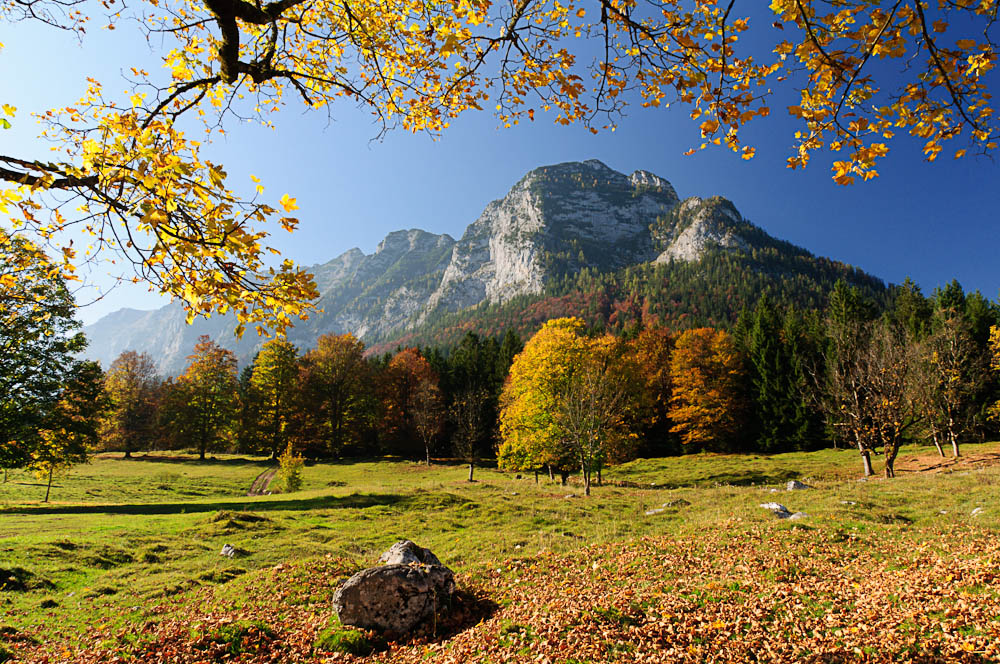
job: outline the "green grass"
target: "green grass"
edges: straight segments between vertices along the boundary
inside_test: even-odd
[[[449,566],[472,580],[502,560],[573,551],[589,545],[651,535],[696,536],[707,528],[731,530],[734,538],[761,524],[792,538],[820,529],[855,550],[871,536],[932,544],[939,532],[958,526],[987,529],[1000,527],[1000,466],[965,468],[937,475],[901,473],[896,479],[857,481],[861,466],[856,451],[826,451],[767,456],[699,455],[632,462],[605,472],[605,483],[586,499],[578,485],[563,486],[525,473],[521,478],[492,469],[477,469],[477,482],[468,483],[464,465],[425,465],[397,460],[309,465],[304,470],[302,491],[250,498],[245,495],[254,479],[270,462],[224,455],[203,463],[190,456],[154,455],[132,460],[103,455],[57,479],[50,504],[41,503],[45,489],[28,473],[11,471],[8,483],[0,485],[0,581],[15,579],[19,590],[0,590],[0,622],[49,642],[81,640],[94,622],[113,628],[159,620],[169,599],[172,612],[182,610],[184,598],[205,587],[217,587],[219,596],[239,607],[241,586],[284,561],[336,557],[356,567],[367,566],[396,539],[408,538],[430,548]],[[774,500],[811,516],[800,522],[779,521],[757,505]],[[739,588],[704,588],[691,601],[707,603],[739,593]],[[809,569],[779,568],[765,570],[776,579],[806,578]],[[330,590],[286,599],[329,606]],[[817,489],[785,493],[782,485],[790,478],[805,480]],[[964,446],[964,455],[1000,452],[1000,443]],[[606,621],[625,620],[629,613],[597,613],[593,617]],[[226,543],[242,552],[232,559],[218,554]],[[661,513],[646,517],[645,510],[673,503]],[[905,447],[900,457],[930,450]]]

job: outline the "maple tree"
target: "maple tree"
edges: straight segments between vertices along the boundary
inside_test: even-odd
[[[101,424],[100,431],[102,440],[105,444],[124,451],[125,458],[130,458],[132,452],[136,451],[150,439],[156,416],[156,393],[159,382],[154,362],[148,354],[131,351],[125,351],[114,360],[106,373],[104,387],[110,403],[108,410]]]
[[[121,99],[92,78],[82,100],[38,115],[58,152],[52,159],[0,154],[0,213],[13,211],[12,224],[48,239],[78,225],[95,237],[85,257],[110,250],[133,261],[136,277],[183,300],[191,315],[234,310],[242,323],[262,321],[282,329],[308,310],[317,290],[308,275],[288,261],[269,267],[265,230],[276,216],[279,227],[294,229],[296,201],[287,194],[272,204],[261,202],[262,184],[248,197],[228,181],[224,167],[202,154],[229,122],[251,119],[272,127],[275,112],[297,99],[305,108],[330,112],[337,100],[360,105],[375,115],[383,127],[440,133],[463,111],[493,107],[505,127],[535,118],[536,111],[551,111],[557,123],[581,122],[595,132],[611,128],[628,103],[653,107],[682,106],[699,125],[704,147],[723,144],[748,160],[756,151],[739,138],[742,127],[772,114],[770,98],[783,88],[799,91],[797,103],[786,108],[797,128],[789,168],[804,167],[818,150],[833,153],[833,178],[842,184],[877,176],[876,163],[901,134],[920,140],[927,159],[935,160],[949,140],[966,139],[954,156],[995,151],[999,129],[990,91],[997,53],[991,36],[998,1],[948,2],[846,0],[833,6],[813,0],[772,0],[769,14],[745,15],[732,0],[580,0],[576,1],[404,0],[346,3],[323,0],[193,0],[149,1],[127,9],[114,1],[4,0],[0,6],[2,20],[37,20],[82,35],[89,11],[109,11],[112,25],[129,12],[154,43],[162,44],[164,71],[151,73],[123,62],[131,87]],[[0,127],[19,120],[16,109],[4,103]],[[64,268],[70,272],[76,251],[63,240]]]
[[[681,435],[684,445],[699,446],[718,451],[733,449],[741,432],[741,428],[747,408],[745,397],[745,378],[743,362],[730,335],[724,331],[711,328],[698,328],[683,332],[677,339],[671,359],[670,371],[673,387],[669,416],[674,423],[672,431]]]

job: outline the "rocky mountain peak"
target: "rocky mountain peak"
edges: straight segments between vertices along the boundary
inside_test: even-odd
[[[667,218],[661,219],[652,230],[657,247],[661,250],[655,262],[662,263],[674,260],[692,261],[699,260],[708,249],[740,250],[749,248],[747,240],[740,235],[740,226],[747,224],[731,202],[719,196],[704,199],[695,196],[681,201]]]

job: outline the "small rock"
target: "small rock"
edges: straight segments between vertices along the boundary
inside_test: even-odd
[[[983,508],[979,507],[977,507],[971,512],[971,516],[976,516],[981,513],[983,512]]]
[[[669,508],[686,507],[692,504],[690,502],[682,498],[678,498],[667,502],[661,506],[665,508]]]
[[[519,550],[522,549],[522,545],[519,544],[514,546],[515,550]]]
[[[797,480],[790,480],[786,485],[786,490],[789,491],[811,489],[814,488]]]
[[[801,512],[797,512],[787,517],[790,520],[798,520],[810,517],[807,513]]]
[[[663,507],[650,509],[645,511],[645,515],[650,516],[663,513],[666,511]]]
[[[779,490],[775,488],[771,488],[770,490],[769,488],[769,493],[777,493],[778,491]]]
[[[575,495],[577,494],[568,494],[563,497],[566,499],[570,499],[578,497]]]
[[[222,548],[220,555],[231,558],[239,556],[244,555],[246,552],[232,545],[227,543]]]
[[[852,506],[858,504],[854,501],[850,501],[842,500],[841,499],[840,504]]]
[[[948,514],[948,511],[946,510],[941,510],[940,509],[939,514],[944,515]]]
[[[789,518],[792,514],[784,505],[774,502],[770,502],[768,503],[760,504],[760,507],[771,511],[777,518],[784,519]]]

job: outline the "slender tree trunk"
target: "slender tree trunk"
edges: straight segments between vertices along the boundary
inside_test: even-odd
[[[599,466],[597,473],[597,485],[599,486],[603,486],[603,481],[602,472],[603,468]]]
[[[554,481],[554,477],[553,470],[550,464],[546,464],[546,468],[547,468],[550,480],[550,482]]]
[[[469,483],[474,481],[473,477],[474,469],[474,463],[470,461],[469,466],[469,474],[468,479]]]
[[[873,475],[873,471],[872,466],[870,455],[870,450],[863,448],[859,447],[864,467],[864,476],[869,477]]]
[[[431,460],[429,447],[430,446],[425,443],[425,449],[426,465],[429,466],[431,465]]]
[[[933,442],[935,446],[937,451],[942,458],[946,456],[941,445],[938,434],[935,430],[932,434]]]
[[[53,478],[54,466],[50,466],[48,477],[48,482],[45,497],[43,502],[47,503],[49,500],[50,492]]]
[[[539,471],[537,468],[534,470],[535,484],[537,485],[539,482]]]
[[[124,454],[124,458],[126,459],[130,459],[132,458],[131,453],[132,452],[128,449],[126,449]]]
[[[952,445],[953,457],[957,458],[960,456],[958,440],[956,435],[955,435],[954,431],[950,431],[950,438]]]
[[[581,454],[581,467],[584,484],[584,490],[585,496],[590,496],[590,474],[588,466],[584,457]]]
[[[4,468],[4,476],[3,483],[7,483],[8,479],[8,469],[6,468]]]

